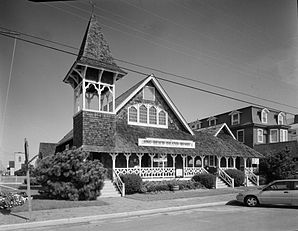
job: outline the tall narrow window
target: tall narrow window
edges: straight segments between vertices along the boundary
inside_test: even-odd
[[[162,125],[166,125],[166,113],[164,111],[160,111],[158,115],[159,120],[159,124]]]
[[[276,129],[271,129],[270,132],[270,143],[274,143],[278,142],[278,130]]]
[[[157,124],[157,112],[156,108],[152,106],[151,108],[150,106],[149,113],[149,124]]]
[[[244,130],[243,129],[241,130],[237,130],[237,140],[240,142],[244,143]]]
[[[269,110],[265,108],[265,110],[264,108],[261,112],[261,119],[262,123],[267,123],[268,121],[268,116]]]
[[[232,119],[231,123],[232,122],[231,124],[233,125],[236,125],[240,123],[240,113],[235,113],[234,115],[233,113],[231,117]]]
[[[263,143],[264,141],[264,140],[263,137],[264,139],[263,134],[263,129],[257,129],[257,142],[259,143]]]
[[[142,123],[147,123],[147,107],[145,105],[141,105],[139,109],[139,122]]]
[[[137,122],[137,109],[136,108],[132,106],[132,107],[129,108],[129,122]]]
[[[280,142],[287,142],[288,140],[288,131],[284,129],[281,129],[280,132]]]
[[[278,123],[279,125],[283,125],[285,120],[285,117],[284,112],[283,114],[282,112],[278,114]]]

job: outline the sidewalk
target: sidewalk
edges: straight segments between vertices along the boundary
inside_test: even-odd
[[[157,213],[161,212],[174,211],[195,208],[218,205],[223,205],[230,201],[235,199],[236,192],[231,190],[229,193],[214,195],[214,191],[211,196],[205,193],[200,197],[185,198],[168,200],[143,201],[139,200],[131,199],[129,197],[111,198],[102,198],[101,200],[107,203],[107,205],[99,206],[81,207],[62,209],[58,209],[35,211],[32,212],[32,217],[30,222],[26,222],[24,217],[28,217],[28,212],[21,212],[8,215],[0,214],[0,230],[12,230],[20,228],[38,227],[55,225],[60,224],[74,223],[87,222],[92,220],[109,219],[120,217],[134,216]],[[21,226],[17,224],[22,224]]]

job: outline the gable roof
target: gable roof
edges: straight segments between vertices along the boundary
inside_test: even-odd
[[[57,145],[60,145],[72,139],[73,137],[73,130],[69,131],[60,141],[58,141]]]
[[[116,113],[130,101],[145,85],[151,81],[159,92],[165,101],[172,110],[178,119],[189,133],[193,135],[194,134],[192,130],[189,126],[185,119],[184,119],[182,115],[166,93],[165,91],[157,80],[154,76],[155,75],[151,75],[146,78],[138,83],[130,89],[129,90],[127,94],[125,93],[120,96],[121,97],[117,102],[117,106],[115,110]]]
[[[219,136],[217,135],[220,134],[221,131],[226,131],[228,134],[229,135],[234,139],[236,139],[235,137],[229,128],[226,123],[222,123],[224,124],[220,124],[204,128],[198,129],[198,131],[203,131],[203,132],[211,134],[215,136]]]
[[[119,73],[120,77],[122,77],[127,74],[127,73],[122,70],[115,62],[113,58],[108,44],[103,35],[102,30],[94,15],[93,14],[90,18],[83,40],[79,51],[77,59],[77,63],[84,64],[99,68],[103,68]]]

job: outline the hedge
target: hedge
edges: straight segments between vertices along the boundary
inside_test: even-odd
[[[234,186],[237,187],[238,187],[244,184],[245,178],[244,172],[240,170],[234,169],[229,169],[225,170],[225,171],[230,177],[234,179]]]
[[[201,183],[201,184],[207,188],[212,189],[210,188],[215,188],[216,180],[216,176],[212,174],[206,173],[207,174],[203,173],[205,174],[197,174],[192,177],[192,179],[193,181]]]

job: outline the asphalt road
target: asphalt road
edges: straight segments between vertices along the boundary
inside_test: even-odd
[[[264,230],[277,231],[298,231],[298,208],[282,207],[266,207],[250,208],[238,205],[224,205],[190,210],[167,213],[163,213],[151,215],[118,219],[103,220],[94,222],[89,222],[77,224],[52,227],[47,227],[32,229],[31,227],[30,231],[40,231],[51,230],[60,231],[64,230],[79,231],[95,230],[116,231],[120,230],[123,231],[139,230],[146,231],[165,231],[169,230],[173,231],[184,230],[190,231],[194,230],[207,231],[211,230],[224,231],[228,230],[231,231],[252,231]]]

